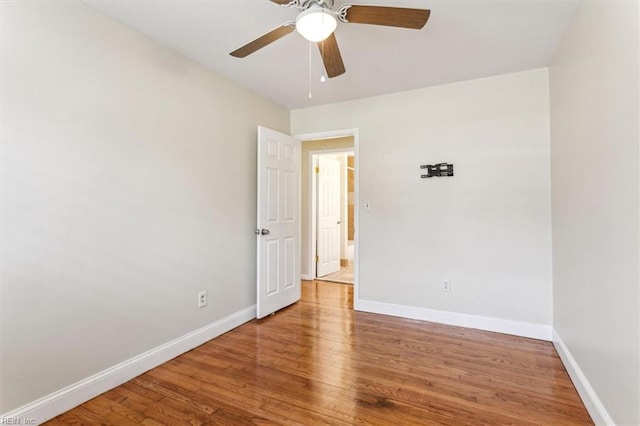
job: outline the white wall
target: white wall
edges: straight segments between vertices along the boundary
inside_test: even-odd
[[[594,414],[594,420],[607,422],[607,415],[618,425],[640,425],[640,320],[639,173],[639,117],[639,15],[637,2],[583,2],[555,55],[550,71],[554,305],[554,328],[589,383],[581,384],[592,388],[595,398],[599,399],[608,415]]]
[[[2,332],[0,414],[9,411],[255,303],[256,125],[261,124],[284,132],[289,130],[289,112],[77,2],[2,2]],[[196,308],[197,292],[207,289],[210,303],[205,309]]]
[[[548,70],[526,72],[293,111],[291,115],[291,133],[297,134],[355,128],[360,130],[360,202],[359,259],[360,299],[387,303],[483,316],[543,325],[550,329],[552,313],[549,156]],[[454,162],[456,177],[420,180],[420,164]],[[441,292],[442,278],[451,279],[452,293]],[[361,210],[365,200],[371,200],[372,211]]]

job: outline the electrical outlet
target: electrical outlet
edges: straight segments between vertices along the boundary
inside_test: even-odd
[[[207,304],[207,291],[203,291],[198,293],[198,308],[202,308],[206,306]]]
[[[451,290],[450,281],[447,279],[443,279],[442,282],[442,291],[445,292],[450,292]]]

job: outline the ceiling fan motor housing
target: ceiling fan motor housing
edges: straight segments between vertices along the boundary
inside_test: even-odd
[[[301,10],[306,10],[312,7],[320,7],[326,9],[332,9],[334,5],[334,0],[294,0],[294,6]]]

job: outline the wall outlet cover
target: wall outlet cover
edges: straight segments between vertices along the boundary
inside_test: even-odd
[[[206,306],[207,304],[207,291],[202,291],[198,293],[198,308],[202,308]]]

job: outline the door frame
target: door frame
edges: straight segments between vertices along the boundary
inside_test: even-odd
[[[354,225],[355,229],[354,238],[354,273],[353,296],[354,310],[359,310],[359,196],[359,186],[360,182],[359,175],[360,166],[359,155],[359,128],[301,134],[292,135],[303,143],[309,141],[323,139],[329,139],[343,137],[353,137],[354,141],[353,148],[329,148],[325,150],[315,150],[309,152],[309,177],[307,182],[302,182],[301,185],[307,185],[309,197],[308,203],[309,219],[309,225],[306,231],[307,235],[309,259],[308,257],[308,265],[315,265],[316,247],[315,229],[316,225],[315,198],[315,191],[314,187],[315,179],[315,173],[311,173],[313,165],[313,155],[316,154],[348,152],[354,152]],[[314,279],[316,274],[315,269],[311,277],[308,275],[303,275],[304,278]]]

